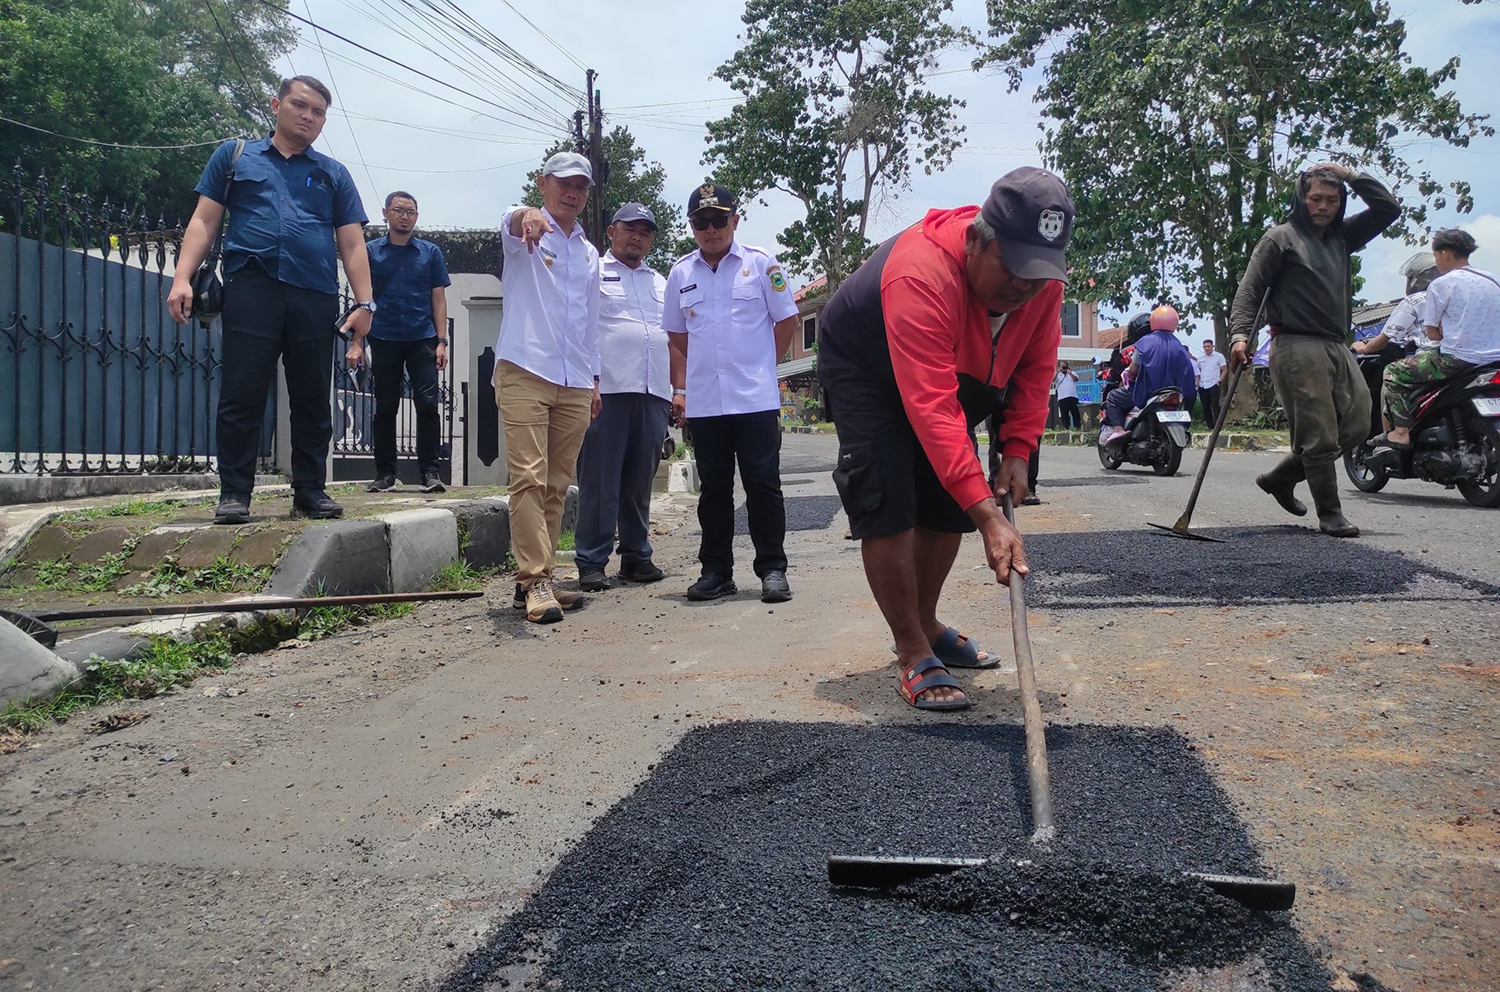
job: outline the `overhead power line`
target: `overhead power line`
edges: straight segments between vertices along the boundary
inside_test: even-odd
[[[200,142],[177,144],[137,144],[119,143],[79,137],[63,134],[7,117],[0,116],[0,120],[26,129],[66,140],[95,146],[134,150],[178,150],[220,145],[233,138],[221,138]]]
[[[229,52],[232,60],[238,69],[242,81],[245,85],[247,98],[253,97],[257,91],[256,87],[251,83],[248,75],[238,57],[237,48],[230,40],[213,7],[213,0],[204,0],[204,4],[215,24],[217,29]],[[253,112],[257,119],[264,122],[264,111],[257,106]],[[230,17],[231,23],[234,23],[232,14],[226,10],[226,14]]]
[[[352,122],[346,116],[345,120],[359,161],[364,170],[373,190],[378,188],[364,157]],[[329,77],[329,83],[338,102],[342,105],[342,98],[339,93],[336,81],[320,37],[315,33],[314,37],[325,64]],[[310,0],[304,0],[305,8],[311,17]]]
[[[270,0],[257,0],[255,1],[276,10],[316,30],[422,78],[438,84],[448,89],[527,121],[544,124],[545,122],[529,117],[499,103],[464,89],[438,77],[422,71],[383,53],[354,41],[341,34],[282,8]]]

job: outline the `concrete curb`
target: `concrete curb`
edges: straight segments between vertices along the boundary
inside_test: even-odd
[[[320,595],[351,595],[391,592],[389,527],[385,522],[378,520],[363,521],[333,520],[305,529],[290,546],[275,569],[265,591],[271,595],[289,597]]]
[[[459,558],[457,516],[447,509],[424,508],[399,511],[378,517],[387,525],[388,532],[390,585],[393,592],[413,592],[427,589],[438,572]]]
[[[1221,450],[1250,451],[1268,451],[1287,447],[1290,443],[1287,435],[1242,434],[1224,433],[1219,436],[1217,448]],[[1098,432],[1058,431],[1044,433],[1043,444],[1062,446],[1082,446],[1091,447],[1096,445]],[[1190,448],[1205,449],[1209,433],[1193,433]]]
[[[215,473],[158,475],[40,476],[0,476],[0,505],[53,502],[88,497],[122,495],[168,495],[170,490],[212,490],[216,496],[220,481]],[[261,475],[256,477],[256,490],[285,483],[285,477]]]
[[[40,644],[30,636],[8,621],[0,620],[0,705],[49,697],[82,676],[79,667]]]
[[[700,482],[695,461],[691,460],[683,460],[670,463],[670,473],[668,479],[667,491],[695,494],[700,493]]]

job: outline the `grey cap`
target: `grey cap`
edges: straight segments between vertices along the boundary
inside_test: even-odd
[[[1023,279],[1050,279],[1068,282],[1064,250],[1071,237],[1075,210],[1065,183],[1050,171],[1034,167],[1023,167],[1012,171],[995,182],[981,210],[981,216],[995,231],[1003,260],[1014,275]]]
[[[559,178],[566,178],[576,176],[581,176],[587,179],[593,184],[592,170],[588,159],[581,154],[563,151],[552,155],[546,162],[542,171],[542,176],[555,176]]]
[[[631,202],[621,205],[614,214],[610,224],[644,220],[652,225],[653,229],[658,226],[652,210],[644,204],[637,202]]]

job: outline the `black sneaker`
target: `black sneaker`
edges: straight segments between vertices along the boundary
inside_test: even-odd
[[[592,566],[579,566],[579,581],[580,589],[585,592],[595,592],[610,589],[611,585],[602,567]]]
[[[1020,505],[1029,506],[1041,505],[1041,501],[1038,495],[1033,492],[1031,492],[1020,501]]]
[[[293,503],[294,513],[300,513],[312,519],[335,519],[343,516],[343,507],[321,490],[300,490],[294,490]]]
[[[395,488],[397,484],[396,480],[393,475],[386,474],[378,476],[367,485],[367,491],[372,493],[389,491]]]
[[[784,571],[772,569],[766,572],[762,579],[762,590],[761,601],[767,603],[776,603],[788,601],[792,596]]]
[[[650,560],[643,560],[627,564],[622,564],[619,575],[630,582],[649,583],[660,581],[665,577],[663,571]]]
[[[737,588],[732,579],[723,577],[710,573],[706,573],[696,582],[687,589],[686,594],[687,599],[695,601],[708,601],[737,593]]]
[[[430,470],[422,473],[421,490],[427,493],[442,493],[446,491],[445,487],[438,472],[434,470]]]
[[[250,519],[250,495],[222,495],[214,514],[213,523],[217,525],[227,525],[248,523]]]

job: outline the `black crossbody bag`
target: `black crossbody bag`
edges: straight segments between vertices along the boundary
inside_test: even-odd
[[[224,300],[224,288],[219,272],[219,266],[223,251],[224,236],[226,223],[222,217],[210,251],[195,273],[192,279],[193,299],[193,316],[205,327],[222,313]],[[242,138],[237,139],[231,161],[231,167],[224,187],[223,202],[227,213],[229,196],[238,162],[243,153],[246,141]]]

